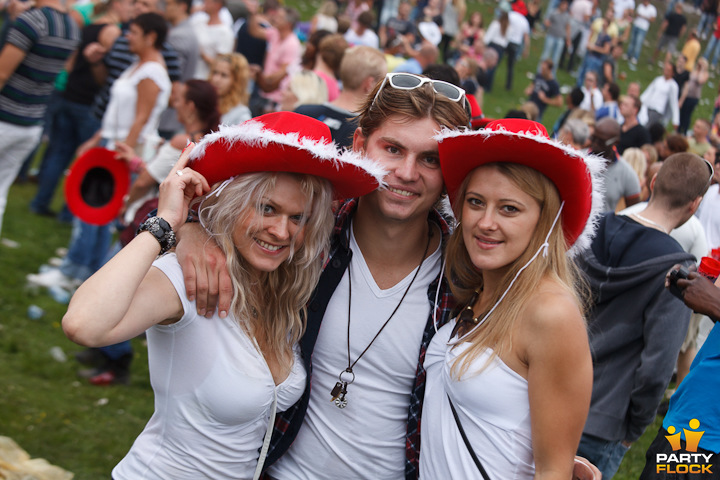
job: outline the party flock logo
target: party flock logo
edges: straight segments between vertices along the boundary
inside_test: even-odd
[[[667,430],[669,434],[665,436],[673,450],[672,453],[660,453],[656,454],[656,473],[679,474],[686,474],[690,473],[697,474],[712,474],[711,468],[714,466],[710,463],[713,454],[698,453],[698,444],[705,431],[698,431],[700,424],[699,419],[692,419],[689,423],[689,429],[683,428],[686,444],[684,450],[681,446],[681,432],[677,432],[675,426],[669,426]],[[685,453],[679,453],[683,449]]]

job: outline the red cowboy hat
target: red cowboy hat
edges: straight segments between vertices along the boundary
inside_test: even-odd
[[[234,126],[221,126],[219,131],[205,136],[193,149],[190,155],[190,167],[204,176],[211,185],[234,176],[255,172],[289,172],[315,175],[329,180],[334,187],[335,199],[351,198],[364,195],[376,189],[381,183],[386,171],[376,163],[354,152],[340,150],[332,141],[329,127],[316,119],[291,112],[276,112],[263,115]]]
[[[127,163],[116,158],[116,152],[105,148],[92,148],[76,159],[67,176],[65,184],[65,196],[68,207],[73,214],[85,222],[94,225],[104,225],[113,220],[118,214],[124,202],[124,198],[128,191],[130,183],[130,172]]]
[[[592,155],[585,155],[571,147],[550,139],[543,125],[533,121],[522,119],[499,119],[491,122],[482,130],[445,130],[434,137],[439,143],[440,162],[445,184],[452,203],[466,175],[476,168],[489,163],[504,162],[526,165],[542,173],[552,181],[565,204],[562,213],[562,223],[567,244],[575,249],[572,253],[589,246],[595,225],[595,218],[601,212],[602,198],[602,184],[601,173],[604,167],[605,159]]]

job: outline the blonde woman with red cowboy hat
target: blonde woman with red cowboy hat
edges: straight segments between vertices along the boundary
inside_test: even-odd
[[[130,450],[112,473],[114,479],[247,479],[259,476],[265,454],[259,455],[276,410],[283,410],[297,402],[305,387],[306,374],[296,345],[304,329],[304,309],[320,274],[333,224],[332,199],[365,194],[377,188],[384,171],[360,155],[349,152],[339,153],[326,124],[297,114],[279,111],[207,135],[196,145],[190,144],[161,186],[158,213],[140,226],[138,236],[76,291],[62,323],[68,338],[87,346],[103,346],[130,339],[147,330],[151,381],[155,394],[155,413]],[[216,312],[211,321],[199,315],[194,301],[188,301],[182,273],[174,253],[155,258],[175,245],[174,233],[186,220],[191,199],[209,191],[210,184],[218,185],[198,204],[199,221],[227,255],[233,300],[229,311]]]
[[[588,246],[601,203],[600,176],[603,161],[549,139],[542,124],[526,120],[510,119],[494,121],[479,131],[443,131],[437,137],[443,178],[459,224],[446,247],[446,277],[459,306],[459,315],[439,330],[430,344],[425,361],[427,381],[423,414],[420,478],[507,479],[548,478],[570,480],[576,452],[590,404],[592,385],[592,367],[581,294],[576,289],[578,277],[569,255]]]

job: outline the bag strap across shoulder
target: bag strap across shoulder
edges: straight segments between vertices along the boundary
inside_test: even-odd
[[[484,480],[491,480],[479,459],[475,453],[469,441],[461,424],[457,413],[453,403],[448,394],[447,396],[448,400],[456,423],[462,438],[465,444],[470,455],[481,474]]]

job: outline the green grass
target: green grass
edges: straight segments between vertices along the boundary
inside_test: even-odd
[[[107,479],[112,468],[125,454],[153,411],[153,397],[148,378],[146,346],[139,340],[133,340],[136,353],[130,387],[92,387],[76,377],[77,364],[71,355],[82,349],[66,339],[59,325],[66,308],[54,302],[44,291],[25,288],[25,275],[36,271],[60,247],[67,247],[71,227],[57,223],[54,219],[29,214],[27,207],[37,188],[34,184],[12,186],[1,236],[19,243],[18,249],[0,245],[0,376],[0,434],[13,438],[34,457],[42,457],[74,473],[77,480]],[[497,73],[494,92],[486,96],[484,109],[488,117],[500,116],[525,101],[523,91],[529,82],[525,72],[534,72],[544,40],[540,37],[532,40],[530,57],[517,63],[514,89],[510,92],[504,91],[505,65],[501,65]],[[643,467],[645,451],[654,437],[660,424],[658,419],[630,451],[615,478],[622,480],[637,479]],[[639,65],[637,72],[630,72],[622,60],[618,70],[627,73],[627,79],[620,82],[623,91],[629,81],[640,81],[644,87],[661,72],[657,65]],[[709,85],[705,87],[705,101],[697,108],[695,116],[709,117],[716,87]],[[299,5],[303,18],[308,19],[320,2],[301,2],[297,0],[287,3]],[[70,358],[65,363],[55,362],[48,351],[54,346],[60,346]],[[46,311],[41,320],[29,320],[26,308],[35,303]],[[470,10],[482,9],[488,19],[494,2],[469,1]],[[562,109],[549,107],[543,123],[550,129]],[[558,77],[561,84],[570,85],[574,80],[561,70]],[[657,36],[653,28],[646,38],[653,46]],[[53,206],[58,211],[62,201],[59,193]],[[649,55],[650,47],[646,46],[642,55]]]
[[[538,33],[531,40],[529,58],[523,58],[516,64],[513,89],[507,92],[504,87],[507,69],[505,59],[497,69],[492,92],[485,95],[483,110],[486,117],[497,118],[502,117],[509,109],[518,107],[527,100],[523,90],[532,82],[525,74],[535,72],[544,44],[544,34]],[[651,27],[646,37],[645,42],[636,71],[629,70],[627,62],[621,59],[616,70],[626,78],[617,82],[624,94],[629,82],[639,81],[643,89],[648,86],[654,78],[662,74],[662,68],[648,61],[659,39],[658,28],[661,21],[657,20]],[[703,89],[703,98],[693,114],[693,120],[700,117],[710,119],[713,103],[717,92],[718,77],[713,75]],[[496,2],[481,2],[469,0],[469,11],[480,10],[483,14],[487,26]],[[546,111],[542,122],[549,131],[565,108],[549,106]],[[577,80],[565,71],[558,68],[557,77],[558,83],[562,86],[574,86]],[[689,24],[693,25],[697,24],[698,16],[689,13]],[[658,18],[664,16],[664,4],[658,4]],[[608,1],[599,2],[605,7]],[[680,41],[678,48],[682,48],[683,43]]]
[[[71,227],[60,224],[53,219],[29,214],[27,206],[37,188],[34,184],[12,186],[3,227],[3,237],[19,243],[19,248],[0,247],[0,372],[0,435],[11,437],[34,457],[40,457],[75,473],[75,478],[81,480],[108,478],[111,469],[124,455],[153,412],[153,397],[148,378],[146,347],[138,340],[133,341],[136,352],[131,385],[127,387],[93,387],[76,377],[77,364],[71,355],[83,349],[66,339],[59,324],[66,307],[55,302],[42,290],[30,289],[25,286],[25,274],[33,272],[52,255],[57,247],[67,247]],[[28,319],[27,309],[33,303],[46,311],[40,320]],[[53,359],[49,351],[54,346],[61,347],[69,358],[64,364]],[[58,198],[55,209],[61,206]]]

